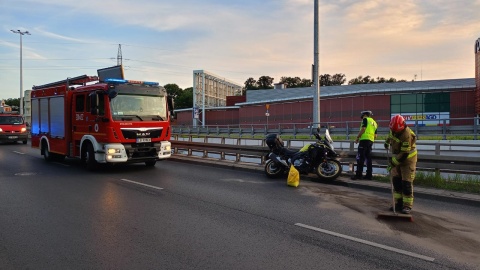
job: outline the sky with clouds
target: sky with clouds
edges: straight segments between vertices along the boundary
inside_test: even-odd
[[[314,0],[184,0],[178,1],[156,0],[0,0],[0,98],[18,98],[20,90],[20,35],[9,30],[29,31],[31,35],[23,35],[23,89],[30,89],[34,85],[39,85],[85,74],[96,75],[96,70],[116,65],[120,43],[126,79],[156,81],[163,85],[173,82],[183,88],[192,87],[193,70],[206,70],[242,85],[250,77],[256,79],[264,75],[273,77],[277,83],[282,76],[310,78],[314,54]],[[410,80],[431,80],[475,77],[474,44],[480,36],[480,0],[319,0],[320,74],[345,73],[347,81],[359,76],[383,77]]]

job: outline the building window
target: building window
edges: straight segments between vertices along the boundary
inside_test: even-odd
[[[449,124],[448,120],[450,116],[450,93],[426,93],[422,94],[407,94],[391,95],[391,115],[400,114],[406,119],[408,125],[416,124],[421,125],[438,125],[446,123]]]

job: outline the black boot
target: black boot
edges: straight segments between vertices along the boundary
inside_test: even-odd
[[[398,212],[402,211],[404,207],[403,206],[403,202],[397,202],[395,205],[395,211]],[[394,210],[392,205],[389,209],[391,211],[393,211]]]
[[[351,179],[354,180],[362,180],[363,178],[361,174],[360,175],[356,174],[352,176]]]

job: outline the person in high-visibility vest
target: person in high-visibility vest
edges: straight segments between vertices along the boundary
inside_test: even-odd
[[[389,125],[390,131],[384,145],[386,149],[391,148],[392,156],[389,161],[389,164],[387,170],[391,174],[394,190],[395,206],[391,207],[391,211],[395,207],[395,210],[399,209],[405,214],[410,214],[413,206],[413,182],[415,178],[417,160],[416,137],[415,133],[406,125],[405,120],[401,115],[396,115],[392,117]]]
[[[361,122],[360,130],[356,138],[355,143],[358,143],[357,164],[355,175],[351,177],[352,180],[363,179],[372,180],[372,160],[371,155],[373,143],[377,135],[377,124],[372,117],[373,115],[372,111],[362,111],[361,114],[362,124]],[[363,177],[363,168],[365,161],[367,169],[365,177]]]

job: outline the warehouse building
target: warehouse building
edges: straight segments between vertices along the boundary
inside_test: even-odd
[[[371,84],[328,86],[320,88],[320,125],[334,125],[340,127],[349,122],[359,123],[360,111],[369,110],[373,111],[375,119],[380,122],[389,120],[392,115],[400,114],[406,118],[408,124],[427,125],[473,125],[472,118],[480,116],[480,37],[475,43],[474,49],[475,63],[475,78],[454,79],[423,81]],[[301,88],[272,89],[264,90],[247,90],[245,101],[237,102],[232,106],[206,108],[203,125],[207,126],[224,125],[232,125],[244,127],[259,125],[266,125],[274,127],[280,125],[285,126],[302,123],[306,125],[311,125],[313,116],[313,87]],[[192,109],[177,110],[177,120],[176,125],[192,125],[193,114]]]

